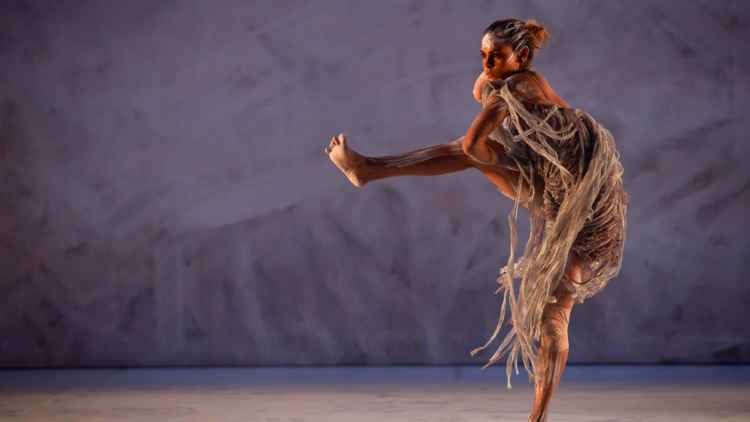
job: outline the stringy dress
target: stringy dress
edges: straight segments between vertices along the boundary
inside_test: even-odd
[[[503,145],[507,155],[521,171],[517,193],[524,179],[531,187],[535,186],[534,177],[541,177],[544,183],[543,206],[528,201],[531,232],[522,257],[514,260],[518,241],[516,228],[518,208],[521,201],[518,195],[509,218],[511,233],[511,251],[508,263],[501,271],[499,292],[504,292],[500,319],[492,338],[482,347],[472,351],[472,355],[488,346],[499,332],[509,308],[512,328],[486,366],[508,354],[507,366],[508,388],[513,364],[518,374],[517,362],[519,353],[531,378],[542,374],[536,369],[538,349],[533,341],[539,341],[542,312],[545,306],[557,300],[552,295],[559,282],[563,282],[578,303],[602,290],[609,280],[619,272],[626,230],[626,207],[629,197],[623,186],[621,178],[623,171],[612,135],[589,115],[579,110],[537,103],[530,112],[513,96],[505,84],[497,86],[487,82],[482,90],[485,107],[492,97],[499,96],[507,103],[508,115],[500,126],[491,133],[490,139]],[[564,275],[570,250],[578,252],[583,261],[582,281],[578,283]],[[516,279],[521,279],[517,293],[512,281]]]

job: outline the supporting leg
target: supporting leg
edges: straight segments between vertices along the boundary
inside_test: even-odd
[[[544,310],[542,325],[542,343],[540,349],[537,368],[540,373],[539,381],[535,384],[534,405],[529,422],[545,422],[546,420],[552,398],[559,382],[567,360],[569,349],[567,332],[569,317],[573,304],[572,295],[561,281],[554,293],[558,303],[547,305]],[[566,275],[572,279],[580,282],[581,272],[581,261],[579,255],[571,251],[570,263]]]
[[[534,407],[529,422],[546,422],[551,401],[565,366],[568,356],[569,348],[566,346],[564,350],[555,351],[543,341],[538,357],[539,361],[537,367],[541,374],[540,380],[535,385],[535,394]],[[549,314],[567,315],[554,309],[557,305],[549,305],[545,310],[545,314]],[[567,323],[564,328],[567,330]],[[569,316],[569,309],[567,313]]]

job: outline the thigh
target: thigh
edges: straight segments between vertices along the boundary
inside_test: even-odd
[[[569,254],[565,275],[572,280],[578,283],[581,283],[582,273],[582,260],[577,252],[571,250]],[[565,280],[560,280],[553,294],[557,300],[557,305],[565,308],[572,309],[574,303],[573,300],[573,293],[569,291],[565,284]]]
[[[515,200],[519,179],[522,177],[519,171],[510,169],[493,167],[480,164],[474,164],[474,167],[480,171],[494,183],[504,195]],[[539,213],[543,204],[544,183],[541,177],[535,173],[534,176],[535,187],[534,192],[534,202]],[[521,185],[521,199],[522,204],[526,202],[531,191],[529,183],[524,178]],[[528,205],[524,204],[527,209]]]

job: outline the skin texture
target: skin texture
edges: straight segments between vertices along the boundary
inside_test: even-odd
[[[390,177],[411,175],[434,176],[475,168],[496,184],[502,193],[515,199],[520,174],[517,169],[505,155],[504,149],[496,142],[486,142],[489,135],[507,115],[507,106],[500,97],[493,97],[478,115],[462,140],[430,147],[395,156],[381,157],[365,157],[351,149],[344,134],[334,137],[325,151],[355,186],[359,187],[376,180]],[[561,107],[569,107],[567,103],[553,91],[543,76],[532,70],[528,47],[523,47],[518,53],[495,36],[484,36],[480,51],[484,70],[474,85],[474,96],[480,103],[482,87],[487,80],[499,87],[503,84],[507,84],[512,94],[530,110],[536,103],[555,104]],[[538,357],[542,374],[541,381],[535,385],[535,399],[530,421],[540,422],[546,420],[550,404],[566,362],[569,350],[553,353],[547,352],[543,337]],[[581,258],[574,252],[570,253],[566,275],[574,280],[581,282]],[[573,305],[572,293],[560,282],[554,294],[558,306],[571,309]],[[544,188],[542,178],[535,174],[534,180],[538,183],[533,201],[540,205]],[[521,200],[528,200],[529,186],[524,184],[521,188]]]

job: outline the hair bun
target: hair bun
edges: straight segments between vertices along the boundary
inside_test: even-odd
[[[525,22],[524,26],[529,33],[532,37],[534,44],[535,48],[539,48],[543,43],[547,43],[553,39],[548,32],[545,25],[538,25],[534,19],[530,19]]]

